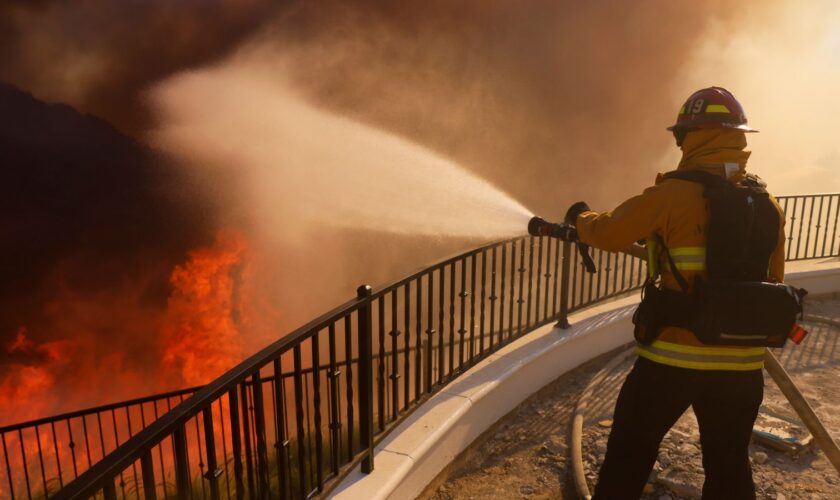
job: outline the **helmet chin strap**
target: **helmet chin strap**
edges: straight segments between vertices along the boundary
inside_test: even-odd
[[[672,132],[676,141],[677,147],[681,147],[688,133],[697,129],[687,128],[677,128],[675,127]]]

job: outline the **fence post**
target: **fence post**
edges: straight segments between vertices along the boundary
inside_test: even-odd
[[[181,423],[174,431],[172,438],[174,450],[174,458],[177,499],[181,500],[186,500],[191,497],[191,486],[189,476],[189,469],[187,440],[185,424]]]
[[[373,422],[374,421],[373,408],[372,345],[372,307],[370,298],[372,293],[371,286],[363,285],[357,289],[357,297],[365,301],[358,311],[358,323],[359,373],[359,395],[360,443],[365,455],[361,463],[361,469],[363,473],[371,473],[374,469]]]
[[[563,240],[563,250],[561,276],[561,285],[560,314],[556,326],[557,328],[566,329],[571,326],[568,320],[569,300],[569,295],[570,277],[571,271],[570,267],[571,257],[571,243]]]
[[[117,500],[116,489],[114,483],[114,478],[110,478],[105,481],[103,488],[103,495],[105,500]]]

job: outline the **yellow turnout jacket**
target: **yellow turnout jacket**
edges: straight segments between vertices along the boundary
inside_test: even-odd
[[[648,188],[640,195],[630,198],[609,213],[584,212],[577,218],[577,229],[581,241],[595,247],[610,251],[619,251],[641,239],[647,238],[649,244],[659,238],[670,251],[675,265],[691,287],[697,275],[706,278],[705,251],[708,217],[708,211],[702,184],[676,179],[665,179],[659,174],[654,186]],[[655,341],[648,346],[639,345],[637,349],[640,356],[660,363],[684,368],[706,370],[753,370],[763,368],[764,347],[708,346],[701,343],[690,330],[677,327],[664,327]],[[746,162],[750,152],[744,151],[746,140],[743,132],[729,129],[704,129],[688,134],[682,146],[683,157],[677,169],[701,169],[726,178],[735,184],[746,176]],[[784,218],[777,202],[772,199],[780,214],[780,233],[777,247],[770,259],[768,281],[782,282],[784,278]],[[650,263],[661,272],[661,286],[668,289],[681,290],[671,271],[666,257],[663,253],[658,262]]]

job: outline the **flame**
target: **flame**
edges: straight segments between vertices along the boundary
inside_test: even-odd
[[[11,362],[4,365],[4,373],[0,373],[0,408],[4,409],[3,421],[12,422],[35,418],[43,415],[52,410],[58,396],[54,390],[57,372],[67,359],[67,352],[71,343],[64,341],[36,342],[28,337],[28,329],[22,325],[16,333],[15,338],[4,346],[5,357],[11,358]]]
[[[265,343],[269,324],[276,320],[265,293],[259,293],[256,284],[261,278],[256,271],[248,242],[237,230],[219,231],[212,245],[191,250],[185,261],[172,269],[169,276],[171,290],[164,310],[140,309],[130,289],[119,296],[64,296],[49,307],[51,315],[63,318],[64,322],[52,329],[20,327],[0,348],[0,425],[29,420],[47,415],[141,395],[205,384],[243,360],[252,349]],[[104,342],[101,336],[102,325],[96,319],[108,314],[114,317],[103,325],[120,334],[115,342]],[[44,330],[56,337],[73,339],[41,342],[35,334]],[[146,335],[149,352],[139,352],[143,345],[142,335]],[[148,377],[157,372],[159,377]]]
[[[197,385],[206,383],[230,368],[243,359],[242,318],[243,305],[241,285],[247,262],[248,248],[242,236],[235,231],[223,231],[218,233],[215,244],[211,247],[191,250],[187,263],[174,267],[170,280],[173,290],[169,299],[162,329],[164,373],[170,378],[174,373],[184,385]]]

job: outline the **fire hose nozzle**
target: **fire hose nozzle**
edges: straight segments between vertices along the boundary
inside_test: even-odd
[[[573,225],[562,223],[551,223],[546,221],[540,217],[535,216],[529,221],[528,228],[529,234],[533,236],[546,236],[560,239],[564,241],[572,242],[577,240],[577,231]]]
[[[545,231],[548,224],[544,219],[538,216],[533,216],[530,220],[528,224],[528,233],[533,236],[542,236],[548,233],[543,231]]]
[[[533,216],[528,223],[528,233],[533,236],[545,236],[557,238],[569,242],[574,242],[581,256],[586,271],[590,273],[595,273],[597,268],[590,254],[588,245],[581,243],[578,239],[577,230],[573,225],[564,223],[550,223],[537,216]]]

